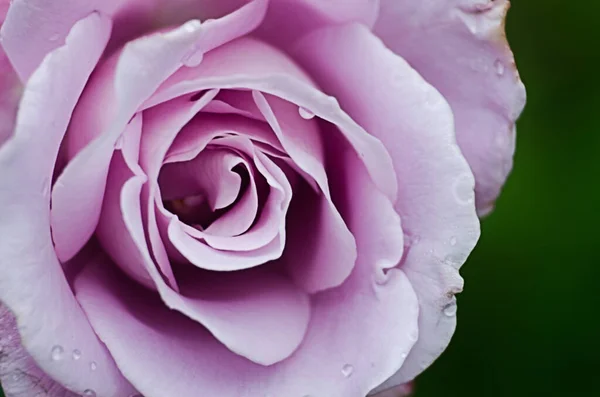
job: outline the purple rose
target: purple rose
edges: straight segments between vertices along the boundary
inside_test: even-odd
[[[3,17],[0,92],[0,285],[0,378],[8,396],[191,397],[364,397],[409,382],[435,360],[446,347],[455,328],[456,299],[464,284],[458,272],[479,238],[478,214],[489,213],[512,164],[514,125],[526,98],[503,32],[507,0],[246,0],[14,0]]]

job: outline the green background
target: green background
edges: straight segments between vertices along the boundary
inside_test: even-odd
[[[598,56],[600,45],[599,22],[600,2],[589,0],[514,0],[507,26],[508,34],[522,77],[528,89],[528,105],[518,125],[518,141],[515,167],[494,213],[482,222],[482,239],[462,271],[466,281],[465,290],[459,297],[459,323],[454,339],[445,354],[417,380],[416,397],[571,396],[575,397],[600,396],[600,286],[600,261],[594,249],[600,245],[600,113],[600,74]]]
[[[571,397],[600,396],[600,262],[596,250],[600,245],[600,76],[598,53],[600,49],[599,2],[590,0],[513,0],[507,24],[508,34],[522,78],[528,90],[528,104],[518,126],[517,150],[514,169],[493,214],[482,222],[482,236],[478,246],[461,272],[465,279],[465,290],[459,297],[458,328],[450,346],[442,357],[418,379],[416,397],[566,396]]]

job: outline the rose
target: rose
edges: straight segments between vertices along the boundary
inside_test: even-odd
[[[2,28],[2,44],[24,87],[11,137],[0,149],[0,299],[11,312],[2,314],[2,381],[9,395],[64,395],[69,393],[103,396],[298,396],[359,397],[409,381],[430,364],[446,346],[455,328],[456,295],[463,286],[458,271],[480,235],[476,211],[488,213],[510,168],[514,142],[514,122],[524,103],[524,93],[501,29],[508,1],[288,0],[254,1],[14,0]],[[3,88],[4,109],[11,121],[12,97]],[[5,74],[5,87],[20,87],[16,80]]]

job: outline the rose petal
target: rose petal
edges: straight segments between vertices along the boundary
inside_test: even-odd
[[[223,215],[214,222],[205,230],[208,244],[216,248],[224,248],[220,247],[211,240],[214,235],[217,240],[222,236],[224,241],[229,237],[236,237],[244,234],[253,224],[257,218],[259,202],[257,182],[266,188],[266,183],[263,181],[256,181],[255,172],[247,162],[244,162],[249,178],[248,185],[238,202]],[[237,137],[226,137],[218,140],[218,145],[225,147],[239,149],[239,145],[231,144],[232,141],[237,143]],[[238,247],[234,244],[231,245],[235,248],[242,249],[247,247]],[[261,226],[255,225],[255,229]],[[217,146],[215,141],[213,146]],[[246,143],[251,146],[249,141]]]
[[[327,26],[356,22],[372,27],[376,21],[379,11],[379,0],[272,0],[265,20],[257,32],[258,36],[285,51],[292,46],[295,40],[313,30]]]
[[[254,90],[273,95],[298,106],[309,110],[316,116],[337,126],[361,155],[378,187],[394,200],[397,194],[397,180],[394,174],[389,155],[380,141],[368,134],[345,113],[340,108],[336,100],[320,92],[305,72],[286,55],[262,42],[249,38],[243,38],[224,45],[208,54],[200,67],[181,69],[166,81],[144,105],[145,108],[191,92],[195,92],[205,89],[222,88]]]
[[[201,237],[214,241],[219,239],[214,236],[210,237],[198,232],[194,235],[189,233],[174,216],[167,214],[165,218],[168,219],[167,234],[170,242],[179,253],[193,264],[203,269],[219,271],[230,271],[246,269],[260,265],[280,257],[283,251],[285,243],[285,217],[292,195],[291,187],[284,173],[276,165],[267,168],[266,164],[273,163],[266,156],[261,158],[257,155],[255,161],[257,168],[265,178],[270,187],[270,192],[265,207],[267,211],[261,217],[263,221],[259,220],[256,228],[241,236],[234,237],[229,239],[230,243],[226,243],[229,249],[239,246],[243,249],[245,245],[264,241],[265,237],[272,237],[267,244],[263,244],[253,250],[235,252],[226,250],[218,250],[198,241],[193,237]],[[264,223],[273,227],[265,227]],[[267,210],[273,209],[274,213]]]
[[[400,188],[399,197],[395,205],[402,218],[404,231],[413,241],[401,266],[406,273],[417,293],[420,305],[419,327],[421,334],[419,341],[391,385],[407,382],[433,362],[446,347],[454,331],[456,318],[444,314],[445,306],[454,304],[454,294],[461,291],[463,282],[457,271],[473,248],[479,236],[479,225],[475,212],[473,196],[473,177],[455,141],[451,109],[440,94],[420,77],[402,58],[387,50],[379,40],[363,26],[353,26],[325,29],[306,38],[297,49],[298,56],[327,91],[337,95],[343,107],[364,127],[383,142],[393,158]],[[374,71],[365,76],[364,70]]]
[[[163,81],[189,59],[190,53],[202,48],[206,50],[235,38],[237,34],[246,34],[262,20],[266,5],[265,0],[256,0],[204,29],[197,20],[189,22],[178,28],[165,33],[158,33],[132,41],[114,58],[116,62],[108,62],[89,85],[91,87],[79,103],[80,113],[75,114],[71,129],[93,130],[89,132],[71,134],[75,142],[68,142],[70,146],[82,147],[81,136],[93,140],[73,158],[59,178],[58,188],[53,193],[53,227],[56,231],[55,238],[56,250],[61,260],[66,261],[80,249],[90,237],[98,221],[109,164],[114,146],[128,121],[141,105]],[[99,95],[102,102],[113,101],[110,113],[113,117],[106,117],[106,108],[97,105]],[[87,215],[69,218],[65,214],[74,211]],[[77,208],[68,207],[66,196],[72,196],[69,201],[77,203]],[[70,230],[78,230],[74,236]],[[89,109],[98,109],[95,113]]]
[[[356,260],[356,244],[352,235],[331,199],[324,163],[324,149],[315,120],[305,120],[300,116],[296,106],[275,97],[268,98],[259,92],[254,90],[253,97],[258,107],[266,118],[285,149],[295,163],[317,182],[323,195],[320,201],[318,197],[301,197],[306,207],[299,206],[297,216],[303,217],[311,213],[311,219],[305,222],[296,218],[295,228],[297,233],[290,242],[289,251],[284,261],[296,281],[311,293],[338,286],[350,275]],[[307,237],[306,229],[313,235]],[[304,194],[311,195],[308,189]]]
[[[23,87],[7,56],[1,43],[0,44],[0,146],[12,135],[16,119],[17,109],[18,104]],[[0,27],[3,23],[9,6],[9,0],[0,0]]]
[[[148,177],[148,182],[142,186],[141,195],[141,205],[143,216],[143,223],[146,227],[153,256],[160,269],[170,268],[170,263],[164,243],[158,229],[154,201],[159,196],[158,187],[158,177],[161,165],[171,144],[181,129],[208,103],[218,94],[218,90],[212,90],[207,92],[196,101],[191,102],[184,97],[169,101],[144,112],[144,132],[141,138],[140,149],[140,165]]]
[[[202,152],[190,161],[173,163],[163,166],[159,179],[163,200],[172,200],[200,194],[206,198],[212,210],[222,209],[232,205],[240,192],[242,185],[242,177],[233,170],[235,166],[244,164],[243,159],[230,151],[214,149]]]
[[[65,389],[53,380],[38,367],[33,359],[21,344],[16,322],[13,315],[4,307],[0,305],[0,382],[5,395],[12,397],[47,396],[48,397],[77,397],[77,395]]]
[[[476,182],[476,201],[478,213],[483,216],[492,210],[496,199],[511,169],[515,145],[515,122],[525,105],[525,90],[518,73],[504,31],[504,22],[510,4],[508,0],[462,0],[419,2],[392,0],[381,0],[382,12],[374,30],[388,47],[405,58],[423,77],[439,90],[449,102],[455,116],[457,140],[475,176]]]
[[[98,107],[100,111],[105,109],[93,101],[97,95],[92,88],[98,86],[109,94],[113,92],[104,88],[114,83],[114,93],[118,111],[113,117],[103,122],[106,126],[105,132],[76,154],[59,177],[53,193],[52,225],[55,239],[56,251],[61,261],[65,261],[77,253],[93,233],[99,218],[109,165],[114,148],[128,121],[135,113],[141,102],[170,74],[180,66],[180,59],[197,39],[199,32],[199,23],[192,21],[184,26],[167,33],[155,35],[130,42],[118,57],[118,62],[107,63],[108,70],[101,70],[88,86],[92,87],[91,92],[87,90],[77,107],[82,113],[75,113],[73,122],[70,128],[75,131],[94,128],[96,122],[89,120],[88,107]],[[68,216],[74,212],[85,216]],[[94,133],[84,134],[94,137]]]
[[[74,297],[53,249],[50,233],[49,186],[59,146],[76,102],[90,74],[101,55],[110,33],[110,21],[95,12],[75,24],[64,45],[47,56],[27,83],[20,106],[14,138],[0,148],[0,183],[3,193],[0,197],[0,233],[3,237],[0,243],[0,275],[0,300],[15,314],[24,346],[42,370],[68,388],[80,393],[91,388],[101,395],[126,395],[134,391],[115,366],[114,362],[92,329],[86,317]],[[75,348],[85,352],[86,360],[81,362],[69,359],[59,360],[64,355],[69,356]],[[92,360],[96,363],[96,371],[91,373],[89,365]]]
[[[257,184],[261,186],[267,184],[262,178],[266,179],[276,186],[284,186],[286,177],[269,158],[256,151],[250,139],[245,136],[252,128],[243,128],[235,130],[240,132],[242,136],[229,136],[213,141],[213,146],[217,144],[236,149],[246,154],[253,159],[257,172],[263,177],[258,179],[250,172],[250,194],[244,196],[236,205],[204,231],[187,228],[183,228],[189,235],[202,240],[212,247],[219,250],[238,251],[253,251],[268,245],[272,248],[277,248],[276,254],[277,258],[283,249],[282,240],[276,239],[282,244],[272,245],[273,241],[278,234],[285,231],[285,219],[291,193],[284,197],[278,194],[269,194],[257,219],[258,209]],[[225,120],[214,118],[198,118],[183,131],[174,144],[175,152],[171,158],[180,158],[190,152],[177,145],[178,141],[192,143],[193,153],[197,150],[202,150],[206,145],[208,140],[223,132],[222,127],[229,126],[229,119]],[[247,228],[238,235],[231,233],[231,224],[235,225],[236,229]],[[254,223],[252,230],[246,230]],[[160,207],[159,211],[165,213],[164,209]],[[265,185],[261,190],[269,189]],[[166,219],[171,218],[166,214]],[[230,232],[225,235],[224,231]]]
[[[409,351],[417,335],[417,299],[408,281],[401,270],[391,270],[384,285],[374,285],[373,280],[379,262],[393,263],[398,261],[402,252],[402,234],[398,219],[388,199],[373,186],[362,164],[353,152],[349,151],[359,168],[347,173],[341,182],[342,186],[362,187],[360,198],[349,211],[355,214],[352,218],[352,231],[361,240],[359,259],[351,278],[340,288],[316,295],[313,304],[313,313],[308,333],[299,349],[288,359],[267,367],[257,365],[234,354],[196,324],[148,297],[144,291],[123,287],[104,277],[87,277],[87,294],[82,290],[77,293],[86,309],[100,307],[95,301],[101,301],[103,310],[90,309],[90,319],[117,361],[122,371],[146,397],[169,396],[194,397],[200,389],[206,396],[224,396],[235,395],[240,397],[321,395],[331,397],[363,396],[395,371],[401,363],[396,358]],[[106,266],[95,267],[101,273]],[[365,352],[369,352],[369,360],[364,359]]]
[[[154,289],[154,282],[144,267],[140,265],[139,255],[135,255],[136,251],[124,223],[120,201],[122,185],[131,177],[133,171],[124,158],[124,152],[117,151],[113,156],[107,182],[100,219],[96,231],[97,238],[104,249],[121,269],[132,278],[149,288]],[[129,141],[134,134],[140,137],[142,129],[142,116],[137,116],[132,121],[125,132],[124,141]],[[177,286],[169,266],[167,269],[163,269],[163,275],[166,273],[171,285]]]
[[[26,81],[48,53],[64,44],[66,38],[75,22],[85,17],[95,11],[99,11],[105,14],[111,14],[124,0],[97,0],[82,2],[75,0],[67,0],[58,2],[45,0],[13,0],[10,7],[1,31],[3,40],[2,44],[22,81]]]
[[[124,209],[124,221],[141,257],[141,263],[153,278],[158,288],[160,295],[168,307],[182,312],[204,325],[222,342],[232,350],[249,359],[266,365],[282,360],[291,354],[301,342],[308,319],[308,301],[305,294],[291,283],[280,278],[267,278],[265,282],[274,283],[269,288],[256,282],[245,287],[232,288],[219,298],[202,295],[204,289],[210,289],[205,285],[197,284],[188,287],[186,296],[179,295],[166,284],[157,270],[148,251],[142,226],[141,207],[138,199],[144,177],[134,176],[124,184],[121,199],[121,205]],[[274,344],[271,349],[260,348],[256,338],[265,336],[259,330],[273,333]],[[281,324],[277,326],[279,309],[282,304],[289,307],[290,318],[285,317]],[[244,312],[254,314],[256,318],[254,323],[246,322],[249,318],[240,314]],[[261,291],[272,290],[274,295],[267,300]],[[93,316],[94,307],[87,306],[88,314]],[[258,310],[261,305],[265,307],[264,311]]]

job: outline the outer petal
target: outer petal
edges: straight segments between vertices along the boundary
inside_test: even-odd
[[[264,16],[266,0],[254,0],[247,5],[204,28],[196,19],[166,33],[159,33],[130,42],[111,62],[107,62],[93,81],[80,102],[69,131],[76,131],[70,135],[67,143],[71,155],[76,155],[61,175],[53,194],[53,207],[52,216],[57,254],[62,261],[68,260],[82,247],[92,234],[99,218],[108,169],[114,147],[130,118],[139,110],[139,106],[150,96],[159,85],[186,62],[194,57],[196,63],[200,54],[248,32],[255,28]],[[73,210],[86,216],[68,218],[66,214]],[[107,109],[97,104],[98,99],[107,104]],[[77,208],[71,208],[67,203],[78,203]],[[70,230],[79,230],[75,236]]]
[[[77,395],[65,389],[53,380],[39,368],[31,356],[25,350],[22,345],[14,317],[5,307],[0,306],[0,382],[6,396],[11,397],[28,397],[32,396],[55,397],[76,397]]]
[[[393,159],[399,183],[399,195],[395,206],[403,221],[404,234],[411,236],[401,267],[407,274],[419,297],[420,309],[419,326],[420,338],[393,383],[403,383],[411,379],[429,365],[446,347],[455,328],[455,318],[445,306],[455,304],[453,295],[463,289],[458,270],[474,246],[479,236],[479,224],[475,212],[473,196],[473,177],[455,141],[452,114],[448,105],[437,91],[423,80],[402,58],[387,50],[373,34],[359,24],[338,28],[325,29],[305,38],[297,50],[298,56],[326,90],[338,97],[342,107],[361,125],[385,144]],[[365,76],[364,70],[373,71]]]
[[[99,11],[109,15],[114,13],[116,9],[129,0],[92,0],[88,1],[70,0],[55,1],[51,0],[13,0],[2,29],[3,45],[22,80],[26,81],[41,62],[46,54],[64,44],[65,39],[75,22],[95,11]]]
[[[461,149],[475,175],[476,183],[476,201],[478,213],[483,216],[493,209],[494,202],[511,169],[515,142],[515,122],[525,105],[525,89],[520,80],[504,31],[504,21],[510,4],[508,0],[440,0],[428,1],[382,0],[382,9],[375,30],[389,48],[402,56],[428,81],[438,89],[449,102],[455,116],[457,139]]]
[[[22,86],[5,53],[0,42],[0,146],[12,135],[15,121],[16,121],[17,106],[22,89]],[[9,0],[0,0],[0,26],[3,24],[5,16],[9,6]]]
[[[20,106],[14,137],[0,149],[0,233],[0,299],[15,315],[24,346],[43,371],[70,389],[81,393],[87,389],[94,389],[99,395],[114,396],[126,395],[134,391],[117,369],[110,355],[99,341],[74,297],[53,249],[50,233],[49,194],[51,178],[60,143],[75,104],[108,39],[110,31],[110,21],[98,14],[94,13],[75,24],[64,46],[51,53],[42,63],[27,83]],[[71,360],[71,354],[76,348],[82,352],[82,360]],[[96,371],[92,373],[89,366],[91,361],[95,362]]]
[[[105,272],[106,266],[90,268],[81,276],[78,297],[90,315],[94,328],[109,347],[123,372],[146,397],[178,396],[195,397],[200,389],[206,396],[256,397],[271,396],[293,396],[362,397],[402,365],[401,357],[409,351],[417,337],[417,300],[409,282],[401,270],[391,269],[381,286],[373,283],[381,269],[380,263],[394,263],[399,260],[402,250],[399,220],[388,199],[373,186],[356,155],[349,151],[354,158],[352,170],[339,177],[341,186],[364,186],[358,196],[346,209],[355,216],[350,217],[352,230],[360,241],[360,256],[352,276],[342,287],[319,294],[313,299],[313,315],[307,336],[298,350],[289,359],[267,367],[254,364],[232,353],[199,326],[174,311],[161,307],[161,303],[133,285],[115,283],[115,278]],[[102,302],[102,310],[96,310],[98,302]],[[366,351],[370,360],[364,360]]]
[[[316,29],[328,26],[353,22],[359,23],[372,27],[377,19],[379,10],[379,0],[271,0],[268,12],[264,22],[258,30],[259,37],[283,50],[287,51],[298,38]]]

